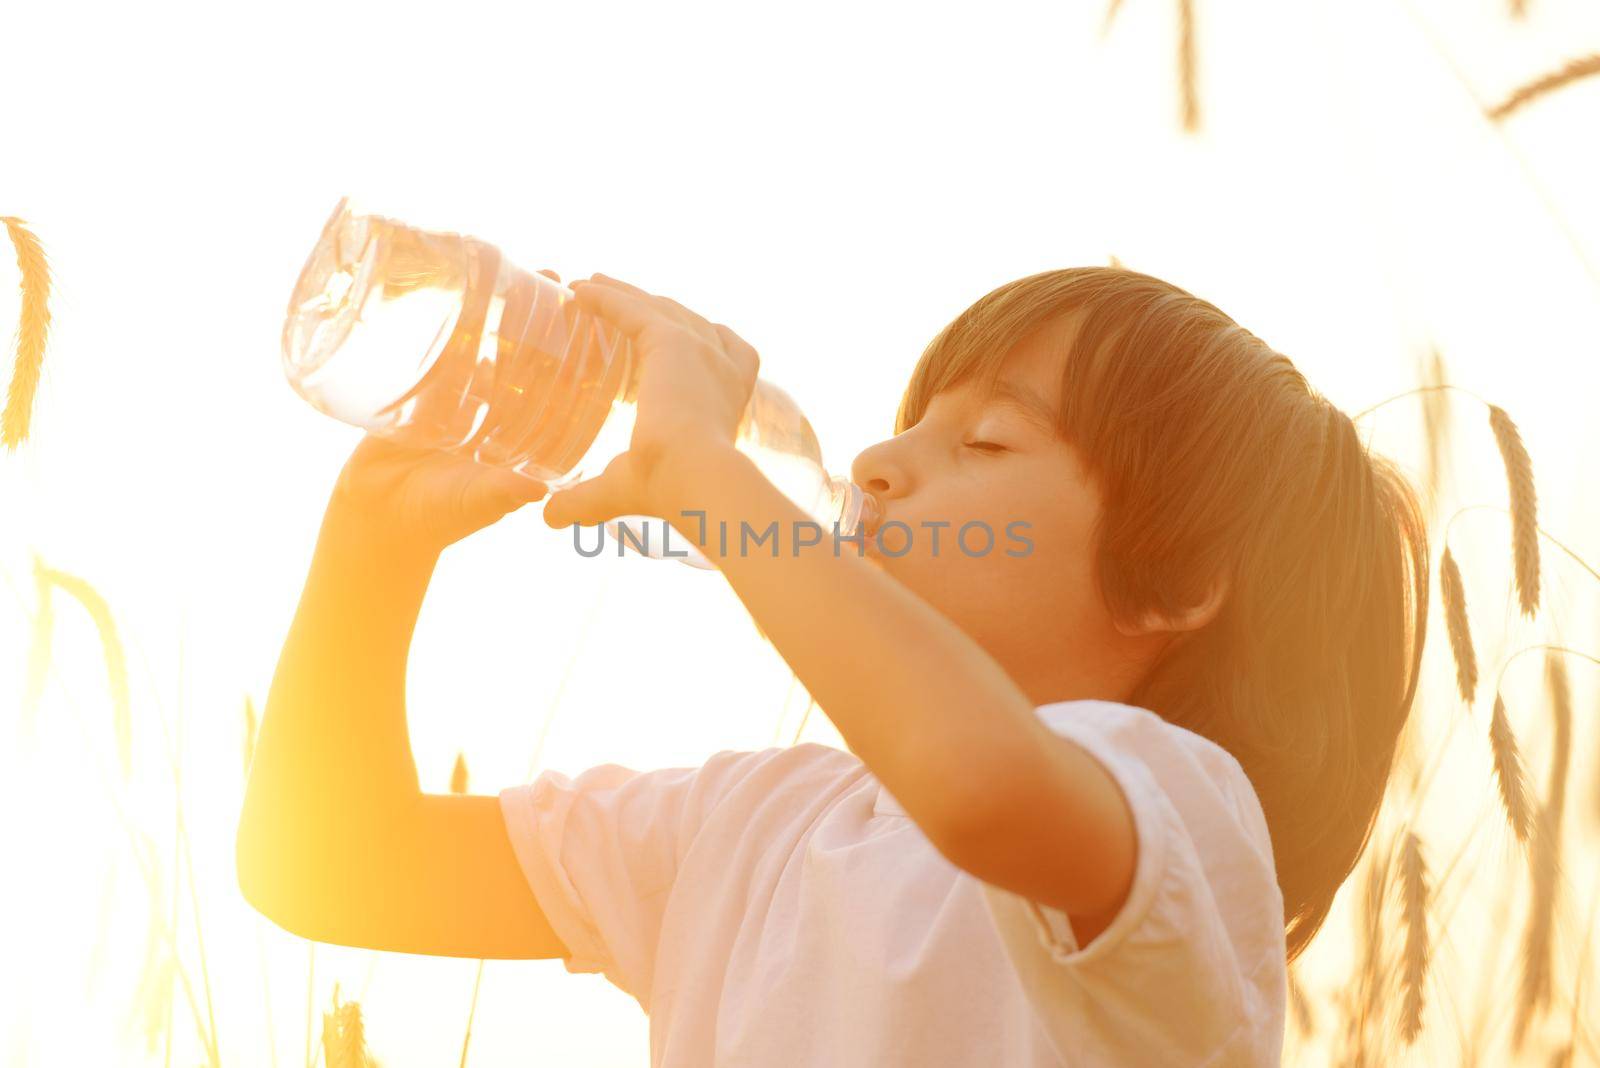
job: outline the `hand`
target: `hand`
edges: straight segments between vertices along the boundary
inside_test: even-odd
[[[542,499],[548,491],[546,484],[501,468],[480,463],[464,455],[408,445],[368,432],[358,444],[339,475],[329,507],[345,513],[376,535],[422,553],[436,553],[531,501]],[[556,272],[545,270],[538,272],[559,282]]]
[[[598,315],[630,338],[637,367],[636,413],[629,448],[614,458],[601,473],[551,495],[542,512],[548,526],[595,525],[625,514],[676,519],[678,466],[706,448],[731,447],[757,381],[760,359],[755,349],[726,326],[710,322],[676,302],[599,273],[588,280],[571,283],[579,307]]]
[[[549,490],[545,484],[505,469],[484,465],[463,455],[405,445],[369,432],[362,438],[340,472],[329,507],[346,513],[378,536],[422,553],[436,553],[531,501],[542,499]]]

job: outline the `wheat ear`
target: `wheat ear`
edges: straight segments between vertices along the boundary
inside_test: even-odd
[[[1536,816],[1532,847],[1532,882],[1528,918],[1522,947],[1520,980],[1513,1029],[1513,1044],[1518,1050],[1522,1047],[1528,1026],[1550,1003],[1552,990],[1553,952],[1552,937],[1558,882],[1558,834],[1548,807],[1542,807]]]
[[[1582,78],[1600,74],[1600,53],[1573,58],[1559,68],[1517,88],[1499,104],[1487,110],[1488,117],[1495,120],[1501,119],[1539,97],[1549,94]]]
[[[1471,636],[1462,576],[1448,545],[1444,549],[1440,564],[1440,593],[1446,616],[1447,634],[1455,663],[1458,691],[1469,708],[1473,706],[1478,678],[1478,668]]]
[[[1537,520],[1537,499],[1531,461],[1516,425],[1501,407],[1490,404],[1489,409],[1490,424],[1504,464],[1510,496],[1515,582],[1523,614],[1530,618],[1536,614],[1539,602],[1540,560]]]
[[[367,1068],[373,1062],[366,1047],[364,1025],[359,1001],[340,1002],[338,983],[335,983],[333,994],[333,1012],[324,1013],[323,1034],[324,1059],[326,1068]]]
[[[1527,844],[1531,830],[1532,816],[1529,810],[1529,792],[1526,773],[1515,738],[1508,720],[1502,696],[1497,691],[1489,733],[1495,773],[1509,824],[1519,842]]]
[[[5,406],[0,418],[0,443],[13,450],[27,439],[50,326],[48,302],[51,286],[49,265],[41,244],[21,218],[1,216],[15,249],[20,276],[21,310],[17,333],[15,363]]]
[[[1532,464],[1518,429],[1505,411],[1469,390],[1454,385],[1445,384],[1417,387],[1392,396],[1369,406],[1351,417],[1354,422],[1393,402],[1412,395],[1426,396],[1445,390],[1464,393],[1483,403],[1488,410],[1490,423],[1507,475],[1510,493],[1515,581],[1522,613],[1530,618],[1537,613],[1539,599],[1540,553],[1537,519],[1537,502]]]
[[[1426,912],[1428,895],[1427,872],[1420,840],[1414,832],[1408,830],[1402,842],[1400,862],[1400,885],[1402,900],[1402,917],[1406,930],[1401,971],[1402,991],[1401,1036],[1404,1043],[1409,1046],[1420,1032],[1425,1001],[1425,984],[1430,954]]]

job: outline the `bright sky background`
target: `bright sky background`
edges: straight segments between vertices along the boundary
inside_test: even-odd
[[[277,345],[291,283],[338,197],[359,192],[397,219],[488,238],[520,264],[578,278],[598,270],[665,294],[739,331],[812,420],[834,473],[890,430],[900,391],[925,343],[990,288],[1038,270],[1118,259],[1208,298],[1292,359],[1347,412],[1408,388],[1425,345],[1438,343],[1457,380],[1516,416],[1541,476],[1540,522],[1592,559],[1600,555],[1600,519],[1582,471],[1600,457],[1593,414],[1600,377],[1600,162],[1594,146],[1600,79],[1573,88],[1493,130],[1474,107],[1600,43],[1600,7],[1577,0],[1531,0],[1529,21],[1512,24],[1500,3],[1197,4],[1203,133],[1178,132],[1175,4],[1129,1],[1102,39],[1104,4],[801,4],[97,4],[52,0],[7,7],[0,97],[7,101],[0,209],[30,222],[55,269],[50,348],[30,446],[0,459],[0,567],[31,612],[30,549],[108,597],[129,647],[137,741],[130,816],[170,853],[171,793],[159,729],[180,717],[186,796],[224,1058],[231,1064],[269,1064],[261,961],[266,960],[279,1063],[294,1063],[304,1044],[305,945],[261,921],[236,894],[232,862],[244,695],[263,702],[334,477],[361,433],[312,411],[285,383]],[[574,772],[601,762],[657,767],[793,740],[806,700],[720,576],[667,562],[583,560],[530,507],[444,554],[412,647],[409,722],[425,788],[442,791],[459,748],[480,794],[527,779],[544,719],[556,708],[539,765]],[[48,692],[37,738],[0,756],[13,875],[7,937],[24,947],[0,977],[6,1064],[136,1063],[116,1028],[143,951],[144,895],[99,778],[113,763],[94,630],[62,606],[55,644],[68,689]],[[474,1029],[472,1064],[646,1065],[646,1019],[626,994],[544,960],[488,965]],[[334,982],[363,1000],[372,1048],[390,1066],[456,1063],[475,963],[326,948],[317,952],[318,1018]],[[1459,404],[1463,463],[1487,476],[1474,499],[1505,500],[1480,411]],[[21,693],[28,623],[8,590],[0,620],[0,694]],[[1416,408],[1403,401],[1377,420],[1375,442],[1415,461]],[[101,917],[114,918],[97,981],[86,980]],[[803,738],[837,742],[832,725],[813,712]],[[178,1062],[196,1058],[180,997]],[[1574,576],[1563,603],[1595,602]],[[14,328],[13,299],[0,301],[0,333]],[[15,270],[3,256],[0,291],[14,294]]]

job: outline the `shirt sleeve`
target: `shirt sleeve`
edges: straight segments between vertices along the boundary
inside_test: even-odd
[[[786,750],[776,748],[751,752],[719,751],[698,767],[677,767],[638,771],[612,762],[592,767],[574,777],[547,769],[530,782],[501,790],[499,797],[508,836],[537,901],[568,951],[564,966],[571,973],[603,973],[610,982],[636,998],[646,1013],[665,907],[683,857],[710,812],[740,784]]]
[[[1278,1065],[1281,1054],[1286,980],[1282,904],[1264,818],[1243,771],[1227,752],[1145,710],[1102,702],[1070,702],[1040,710],[1051,729],[1082,747],[1108,770],[1130,803],[1137,839],[1136,869],[1127,899],[1109,925],[1085,947],[1079,945],[1065,912],[988,883],[981,884],[987,909],[1034,1011],[1065,1063],[1142,1063],[1174,1065]]]

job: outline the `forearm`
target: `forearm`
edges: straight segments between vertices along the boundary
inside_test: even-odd
[[[363,523],[358,515],[331,507],[324,519],[301,599],[277,664],[256,743],[239,829],[240,872],[254,865],[275,870],[300,860],[312,861],[340,835],[391,816],[421,796],[404,712],[406,663],[412,633],[438,554],[415,549]]]
[[[666,518],[722,571],[747,609],[849,745],[931,838],[970,826],[984,815],[988,785],[1003,780],[1003,769],[1020,769],[1041,751],[1032,702],[996,660],[948,618],[859,554],[854,544],[842,542],[835,557],[830,529],[818,544],[794,550],[790,532],[812,519],[771,484],[749,458],[734,450],[710,448],[677,465],[668,480],[683,487],[666,494],[674,503]],[[742,520],[757,534],[776,522],[780,540],[776,558],[769,542],[741,553],[737,531]],[[702,539],[700,519],[669,514],[689,509],[706,512]],[[729,524],[726,552],[718,535],[718,521]]]

